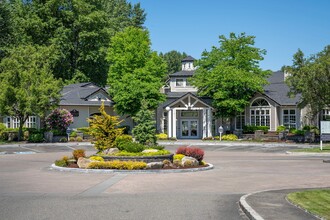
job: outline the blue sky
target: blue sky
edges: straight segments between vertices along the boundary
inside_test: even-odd
[[[229,32],[240,33],[244,32],[248,35],[252,35],[256,37],[256,46],[267,51],[266,59],[259,64],[264,69],[278,70],[284,65],[292,65],[292,55],[300,48],[307,56],[317,53],[322,50],[326,45],[330,44],[330,0],[213,0],[128,0],[133,3],[140,2],[147,14],[147,19],[145,23],[146,28],[149,30],[152,43],[152,49],[158,52],[167,52],[171,50],[175,50],[186,53],[198,59],[201,57],[201,53],[205,50],[210,51],[212,46],[219,46],[218,39],[219,35],[229,36]]]

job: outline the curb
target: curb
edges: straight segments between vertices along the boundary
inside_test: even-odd
[[[286,154],[294,156],[319,156],[330,157],[330,153],[314,153],[300,152],[296,152],[286,151]]]
[[[160,173],[185,173],[203,171],[210,170],[214,168],[213,164],[207,163],[210,166],[206,167],[196,168],[186,169],[182,169],[178,170],[174,169],[154,170],[124,170],[104,169],[88,169],[72,168],[60,167],[53,164],[50,166],[50,170],[52,170],[64,172],[86,173],[98,173],[102,174],[113,173],[137,174],[141,174]]]
[[[265,220],[246,202],[246,198],[254,194],[260,193],[266,191],[258,191],[260,192],[256,192],[248,194],[247,194],[241,197],[239,201],[239,205],[244,213],[245,213],[250,220]]]

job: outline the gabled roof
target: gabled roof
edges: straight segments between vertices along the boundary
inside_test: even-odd
[[[297,105],[301,100],[301,95],[299,94],[294,97],[289,97],[289,94],[288,96],[290,90],[289,86],[285,83],[284,78],[284,73],[280,71],[276,71],[278,72],[273,72],[271,76],[268,79],[268,80],[270,84],[265,86],[264,87],[264,95],[265,95],[276,102],[280,105]]]
[[[184,70],[182,71],[176,72],[172,74],[169,75],[169,77],[180,77],[193,76],[195,71],[195,70],[188,71]]]
[[[181,93],[181,96],[179,97],[169,97],[168,95],[168,99],[163,103],[162,107],[165,108],[168,106],[169,106],[173,105],[181,100],[185,99],[188,96],[190,96],[194,98],[205,105],[213,109],[212,105],[211,107],[212,100],[208,98],[205,98],[196,96],[196,94],[191,92],[186,92],[188,93]]]
[[[106,90],[92,83],[78,83],[76,84],[72,84],[65,86],[64,87],[61,92],[61,96],[60,105],[80,105],[84,106],[88,105],[93,106],[100,106],[102,102],[103,101],[88,101],[88,98],[93,95],[99,93],[101,93],[107,97],[111,100]],[[108,106],[112,106],[112,101],[104,101],[104,104]]]

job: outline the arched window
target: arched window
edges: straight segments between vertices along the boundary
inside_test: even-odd
[[[266,126],[270,127],[270,116],[271,118],[270,106],[267,100],[263,99],[264,98],[259,98],[252,102],[250,109],[250,119],[251,125],[260,126]]]

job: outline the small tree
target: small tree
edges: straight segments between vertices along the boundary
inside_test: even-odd
[[[66,134],[66,130],[73,122],[73,117],[71,113],[68,110],[64,109],[54,109],[46,118],[46,125],[48,129],[53,131],[57,131],[62,134]]]
[[[94,115],[91,119],[87,119],[90,124],[90,129],[89,127],[88,133],[95,138],[94,146],[97,151],[99,152],[115,147],[115,141],[117,137],[123,134],[123,128],[118,128],[121,122],[117,116],[112,116],[107,114],[104,108],[104,104],[103,102],[99,110],[101,114],[102,115]]]
[[[136,117],[132,117],[137,124],[132,131],[133,134],[136,140],[140,143],[146,145],[155,145],[156,143],[156,130],[155,125],[154,116],[152,111],[148,110],[146,101],[143,101],[141,106],[141,110],[137,113]]]

